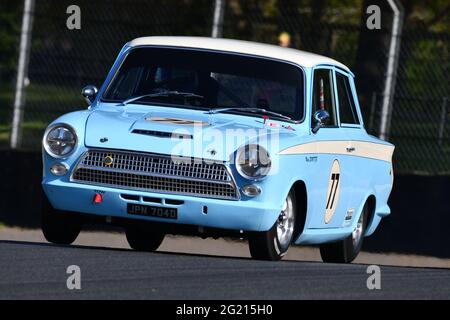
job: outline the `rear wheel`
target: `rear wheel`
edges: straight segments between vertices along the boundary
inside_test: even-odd
[[[132,226],[127,226],[125,230],[127,240],[131,248],[138,251],[145,251],[149,252],[157,250],[165,238],[165,234],[161,232],[145,226],[134,225]]]
[[[360,251],[362,246],[366,230],[369,215],[369,211],[367,203],[366,203],[360,216],[356,227],[350,236],[343,240],[336,242],[332,243],[324,244],[320,246],[320,251],[323,262],[332,263],[350,263],[356,258]]]
[[[296,210],[296,200],[294,191],[291,189],[287,197],[277,220],[273,226],[268,231],[262,232],[252,232],[249,236],[249,247],[252,258],[260,260],[273,260],[271,261],[279,260],[286,254],[293,239],[295,226]]]
[[[46,195],[42,194],[41,221],[41,228],[46,240],[52,243],[59,244],[68,245],[74,242],[80,233],[82,226],[81,218],[72,213],[67,213],[67,212],[54,209],[48,200]]]

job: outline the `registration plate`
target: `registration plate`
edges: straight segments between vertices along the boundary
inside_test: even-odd
[[[170,219],[177,219],[177,209],[175,208],[160,207],[152,206],[147,206],[138,204],[134,204],[128,203],[127,206],[127,210],[128,214],[144,216],[161,218]]]

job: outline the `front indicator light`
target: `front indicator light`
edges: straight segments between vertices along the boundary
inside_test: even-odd
[[[261,190],[258,186],[254,185],[247,185],[242,188],[242,191],[246,196],[251,197],[255,197],[261,194]]]
[[[56,176],[64,176],[68,171],[68,169],[64,164],[60,163],[55,163],[57,164],[53,164],[50,169],[51,173]]]
[[[95,204],[99,204],[103,202],[103,198],[102,194],[98,193],[96,193],[93,198],[93,203]]]

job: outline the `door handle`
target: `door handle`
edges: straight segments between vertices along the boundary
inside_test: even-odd
[[[355,147],[347,147],[346,150],[349,154],[350,153],[356,151]]]

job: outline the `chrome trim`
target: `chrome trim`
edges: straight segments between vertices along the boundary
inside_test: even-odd
[[[88,85],[84,87],[83,87],[81,91],[81,93],[84,98],[88,104],[89,105],[90,105],[94,102],[96,97],[98,93],[98,90],[96,86],[92,85]]]
[[[283,250],[287,250],[292,241],[294,231],[295,221],[295,209],[293,205],[293,201],[290,193],[286,199],[284,203],[277,221],[276,226],[276,232],[278,241],[281,246]]]
[[[66,159],[72,155],[77,148],[78,146],[79,141],[78,137],[77,132],[71,125],[64,123],[57,123],[47,127],[47,128],[44,134],[42,142],[44,149],[48,155],[56,159]],[[68,154],[61,156],[57,155],[53,153],[48,145],[47,140],[48,133],[56,127],[64,127],[69,130],[73,134],[75,139],[75,143],[73,148]]]
[[[227,170],[228,174],[231,179],[232,185],[234,186],[236,194],[236,199],[234,200],[240,200],[241,198],[241,194],[238,185],[232,172],[231,168],[224,163],[225,169]]]
[[[65,163],[57,162],[55,163],[54,163],[50,166],[49,171],[55,176],[61,177],[65,175],[69,172],[69,168]],[[62,174],[56,174],[52,169],[56,166],[60,166],[64,168],[65,170],[66,171]]]
[[[365,214],[364,209],[359,218],[356,226],[352,233],[352,242],[355,249],[359,244],[364,235],[364,226],[365,222],[364,219]]]
[[[79,158],[74,169],[71,174],[70,181],[84,184],[105,186],[128,190],[135,190],[167,194],[171,194],[188,195],[200,197],[233,200],[240,200],[240,193],[235,180],[229,167],[222,162],[215,161],[208,165],[208,160],[203,160],[197,163],[203,167],[188,167],[188,171],[191,175],[190,177],[184,176],[183,168],[175,169],[169,166],[173,165],[173,157],[159,154],[103,149],[89,149]],[[156,185],[156,188],[132,186],[121,184],[90,181],[76,178],[76,174],[80,169],[88,170],[93,174],[101,174],[95,178],[101,179],[109,179],[103,175],[112,174],[117,174],[116,177],[111,177],[111,179],[119,179],[125,175],[131,175],[140,179],[149,179],[148,181],[140,182],[140,184]],[[93,160],[91,165],[84,163],[87,157],[95,152],[100,157],[104,154],[122,155],[129,158],[124,160],[122,159],[115,165],[120,167],[115,167],[109,168],[98,165],[99,158]],[[215,192],[220,193],[220,188],[230,189],[228,190],[222,190],[226,195],[214,194],[208,194],[208,185],[217,185],[216,189],[211,189],[211,193]],[[209,165],[213,165],[219,167],[214,169],[221,172],[209,172],[202,168]],[[172,190],[175,189],[182,189],[183,187],[187,189],[197,188],[200,192],[191,192]],[[195,162],[201,160],[189,158],[186,167]],[[158,184],[164,184],[168,183],[168,188],[158,188]],[[158,161],[152,162],[156,159],[165,161],[165,166]],[[187,158],[181,158],[180,159],[187,160]],[[134,164],[137,160],[138,165]],[[135,167],[130,169],[130,166]]]
[[[119,169],[117,170],[110,168],[97,167],[91,166],[87,166],[82,164],[75,169],[84,169],[100,171],[111,173],[118,173],[133,174],[139,176],[150,176],[158,178],[168,178],[176,180],[193,181],[191,182],[200,181],[216,184],[229,184],[231,181],[231,179],[226,181],[220,181],[209,179],[202,179],[189,177],[166,175],[159,173],[152,173],[150,174],[143,172]]]
[[[247,185],[243,187],[242,188],[242,193],[248,197],[252,197],[251,198],[259,196],[262,192],[261,188],[259,186],[252,184],[251,185]],[[249,188],[253,188],[256,192],[257,193],[252,194],[249,192],[248,191]]]

